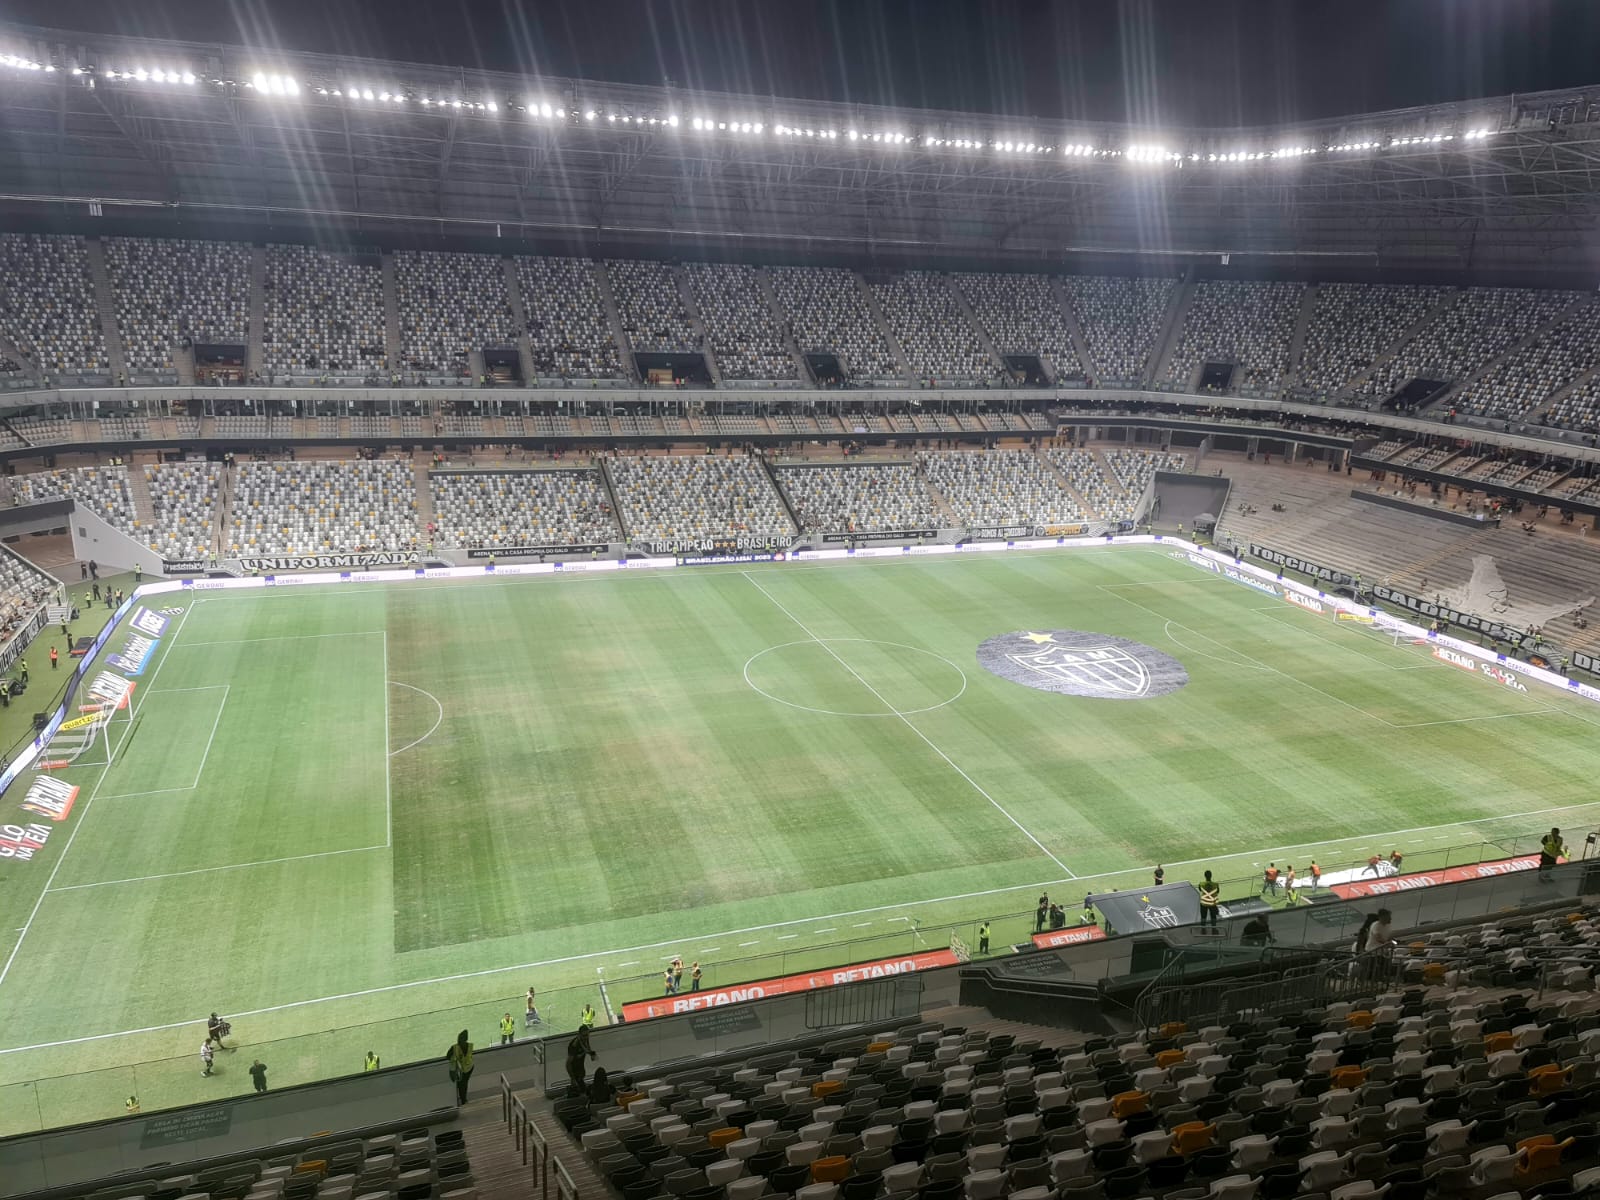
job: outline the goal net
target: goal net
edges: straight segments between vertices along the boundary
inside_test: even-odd
[[[113,732],[126,727],[133,718],[131,699],[134,684],[108,670],[96,675],[82,692],[76,714],[67,717],[52,737],[40,759],[40,770],[59,769],[68,765],[109,765],[113,752]]]

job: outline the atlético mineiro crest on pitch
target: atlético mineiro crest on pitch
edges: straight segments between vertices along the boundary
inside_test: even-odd
[[[1137,700],[1162,696],[1178,690],[1188,682],[1188,674],[1179,661],[1151,647],[1115,635],[1058,629],[1017,631],[989,638],[977,648],[978,663],[994,675],[1034,689],[1087,698]]]

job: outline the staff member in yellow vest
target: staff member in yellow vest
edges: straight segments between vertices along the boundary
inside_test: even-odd
[[[1549,833],[1541,842],[1539,869],[1539,880],[1548,882],[1551,878],[1549,873],[1562,857],[1566,856],[1566,847],[1562,839],[1558,828],[1552,828]]]
[[[978,953],[984,956],[990,952],[990,922],[986,920],[980,924],[978,931],[978,938],[979,942]]]
[[[1218,915],[1220,900],[1220,885],[1213,880],[1211,870],[1206,870],[1201,884],[1199,888],[1200,924],[1202,932],[1209,926],[1214,933],[1218,931]]]
[[[500,1045],[506,1045],[514,1044],[515,1023],[510,1013],[506,1012],[503,1016],[500,1025]]]
[[[365,1072],[373,1072],[379,1070],[381,1065],[380,1058],[373,1052],[369,1050],[366,1055],[363,1070]]]
[[[466,1105],[468,1085],[473,1069],[473,1044],[469,1041],[469,1032],[465,1029],[459,1032],[456,1042],[452,1044],[447,1052],[450,1079],[455,1085],[459,1105]]]

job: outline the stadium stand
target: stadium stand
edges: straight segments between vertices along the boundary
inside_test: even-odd
[[[244,243],[143,238],[108,238],[102,242],[124,357],[129,372],[175,372],[175,351],[188,344],[245,345],[248,325],[250,253]]]
[[[1055,379],[1074,377],[1084,373],[1068,327],[1047,277],[1031,274],[958,273],[950,277],[953,285],[962,291],[994,346],[1002,354],[1037,354]]]
[[[1368,368],[1411,326],[1424,316],[1444,294],[1444,289],[1425,286],[1329,283],[1318,288],[1298,368],[1300,387],[1321,392],[1338,392],[1359,372]]]
[[[369,460],[357,462],[254,462],[237,464],[227,544],[237,554],[294,554],[408,550],[418,548],[416,477],[409,462]]]
[[[997,450],[984,453],[924,451],[917,455],[927,479],[951,507],[958,519],[969,526],[1006,523],[1051,524],[1079,521],[1088,516],[1044,466],[1039,456],[1031,451]]]
[[[624,329],[634,350],[648,352],[694,352],[700,350],[699,337],[685,308],[671,268],[665,263],[640,260],[612,260],[606,266]]]
[[[565,378],[586,379],[610,379],[623,375],[620,359],[589,260],[565,257],[518,257],[515,261],[530,346],[536,372]]]
[[[929,493],[917,467],[906,463],[865,464],[850,466],[791,467],[776,469],[775,476],[789,499],[803,531],[868,533],[877,530],[900,530],[938,527],[944,523],[936,502]]]
[[[1414,377],[1459,381],[1487,364],[1580,297],[1580,293],[1526,289],[1473,287],[1463,290],[1458,301],[1440,314],[1357,389],[1361,394],[1387,399]]]
[[[154,520],[147,541],[167,559],[191,559],[213,550],[222,465],[214,462],[177,462],[143,467]]]
[[[1132,514],[1133,499],[1124,494],[1110,476],[1094,453],[1086,448],[1079,447],[1070,449],[1052,448],[1045,452],[1050,462],[1076,492],[1085,499],[1093,511],[1093,515],[1112,520],[1129,518]]]
[[[689,263],[684,270],[710,339],[712,350],[724,380],[790,380],[799,377],[795,361],[788,351],[758,281],[755,268],[737,264]]]
[[[40,446],[66,442],[74,437],[72,423],[63,416],[59,415],[53,417],[9,417],[9,424],[12,430],[30,445]]]
[[[493,255],[402,250],[395,254],[396,299],[400,320],[402,357],[408,369],[426,372],[468,373],[470,352],[492,346],[515,345],[515,324],[506,289],[506,281],[501,259]]]
[[[1137,499],[1150,483],[1156,471],[1183,472],[1187,458],[1182,454],[1161,451],[1151,452],[1118,447],[1105,450],[1104,457],[1117,482],[1130,497]]]
[[[58,582],[14,552],[0,552],[0,642],[8,641],[26,627],[35,610],[53,598],[59,588]]]
[[[382,270],[376,263],[361,262],[356,256],[307,246],[270,244],[265,251],[263,352],[265,369],[270,375],[347,377],[387,371],[387,361]]]
[[[1066,276],[1060,281],[1079,323],[1093,361],[1089,368],[1096,382],[1128,384],[1142,381],[1176,286],[1176,280],[1163,278],[1132,278],[1097,276]]]
[[[1200,281],[1188,310],[1182,337],[1171,357],[1166,374],[1167,382],[1183,387],[1190,386],[1203,363],[1216,361],[1237,363],[1240,369],[1233,382],[1235,386],[1263,394],[1277,390],[1289,365],[1290,347],[1305,287],[1301,282]]]
[[[13,489],[19,503],[35,503],[56,498],[72,498],[117,528],[131,532],[137,527],[137,520],[125,466],[106,466],[47,470],[18,476],[13,481]]]
[[[796,533],[770,480],[759,461],[746,456],[631,456],[607,460],[625,529],[632,539],[655,540],[718,537],[745,537],[761,539],[788,539]]]
[[[99,435],[102,440],[113,441],[147,440],[151,435],[151,426],[148,418],[141,416],[100,416],[97,421]]]
[[[769,273],[776,298],[786,312],[801,352],[827,352],[835,355],[849,375],[862,382],[894,379],[901,374],[888,344],[865,301],[854,272],[838,268],[773,267]]]
[[[950,290],[950,277],[938,272],[907,271],[886,282],[872,284],[874,294],[890,328],[903,350],[915,376],[941,386],[992,379],[997,373],[994,364]]]
[[[0,235],[0,309],[0,330],[51,376],[107,375],[108,361],[96,307],[85,242],[82,237],[6,233]]]
[[[1589,303],[1527,346],[1515,352],[1449,399],[1450,404],[1460,410],[1498,419],[1514,419],[1528,413],[1559,389],[1600,363],[1600,305]]]
[[[429,477],[440,548],[483,548],[585,544],[621,541],[622,533],[605,492],[603,481],[596,470],[545,470],[514,472],[435,472]]]

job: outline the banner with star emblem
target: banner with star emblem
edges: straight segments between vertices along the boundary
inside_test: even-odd
[[[1109,699],[1136,700],[1169,694],[1188,683],[1188,674],[1179,661],[1151,647],[1113,635],[1066,630],[1024,630],[989,638],[978,647],[978,663],[995,675],[1031,688],[1075,696]]]

